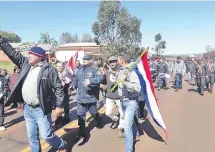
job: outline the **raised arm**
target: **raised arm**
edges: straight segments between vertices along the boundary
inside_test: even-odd
[[[27,58],[24,57],[21,53],[17,51],[10,45],[8,41],[7,41],[2,37],[0,35],[0,46],[1,50],[5,53],[16,66],[21,69],[24,63],[27,62]]]

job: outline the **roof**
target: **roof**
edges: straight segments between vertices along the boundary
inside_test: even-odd
[[[95,52],[96,51],[100,51],[100,45],[98,45],[95,43],[66,43],[68,44],[64,44],[60,46],[59,47],[57,50],[58,51],[72,51],[77,50],[78,52],[78,50],[82,51],[86,51],[87,52],[91,51]]]
[[[80,42],[78,43],[67,43],[60,46],[61,47],[98,47],[100,46],[95,43],[90,42],[92,43],[84,43]]]

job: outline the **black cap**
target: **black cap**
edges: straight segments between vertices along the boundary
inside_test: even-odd
[[[86,60],[91,60],[92,58],[90,55],[86,54],[85,53],[83,59]]]

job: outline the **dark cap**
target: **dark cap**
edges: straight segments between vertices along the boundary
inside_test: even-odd
[[[46,54],[45,50],[40,47],[32,47],[29,52],[29,54],[32,54],[36,56],[41,57],[45,56],[45,52]]]
[[[85,53],[83,59],[86,60],[91,60],[92,58],[90,55],[86,54]]]
[[[110,58],[109,56],[108,62],[113,61],[117,61],[119,59],[115,56],[111,56]]]

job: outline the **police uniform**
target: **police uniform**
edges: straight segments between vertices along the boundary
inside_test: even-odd
[[[94,117],[97,122],[97,127],[100,128],[102,127],[102,123],[101,118],[97,110],[97,105],[99,94],[99,88],[101,81],[102,83],[103,77],[99,71],[94,68],[93,68],[91,64],[87,64],[89,65],[84,65],[79,69],[77,71],[72,83],[72,86],[70,86],[74,89],[77,89],[76,98],[77,106],[78,124],[80,128],[80,134],[81,136],[85,136],[86,135],[85,124],[86,114],[88,110],[93,117]],[[85,54],[83,59],[86,60],[91,60],[91,58],[89,55]],[[83,83],[85,80],[89,80],[90,84],[88,86],[84,86]]]
[[[166,79],[165,74],[169,74],[168,67],[167,63],[163,62],[162,63],[158,63],[156,69],[156,70],[158,77],[158,85],[157,83],[159,91],[161,88],[162,87],[166,87],[167,83],[167,77]]]
[[[196,67],[196,80],[199,94],[204,95],[204,91],[205,81],[206,76],[208,72],[207,66],[203,63],[201,64],[197,64]]]
[[[206,79],[206,86],[209,92],[212,93],[213,88],[214,84],[215,72],[215,64],[213,63],[208,62],[207,66],[208,70],[208,73]]]

